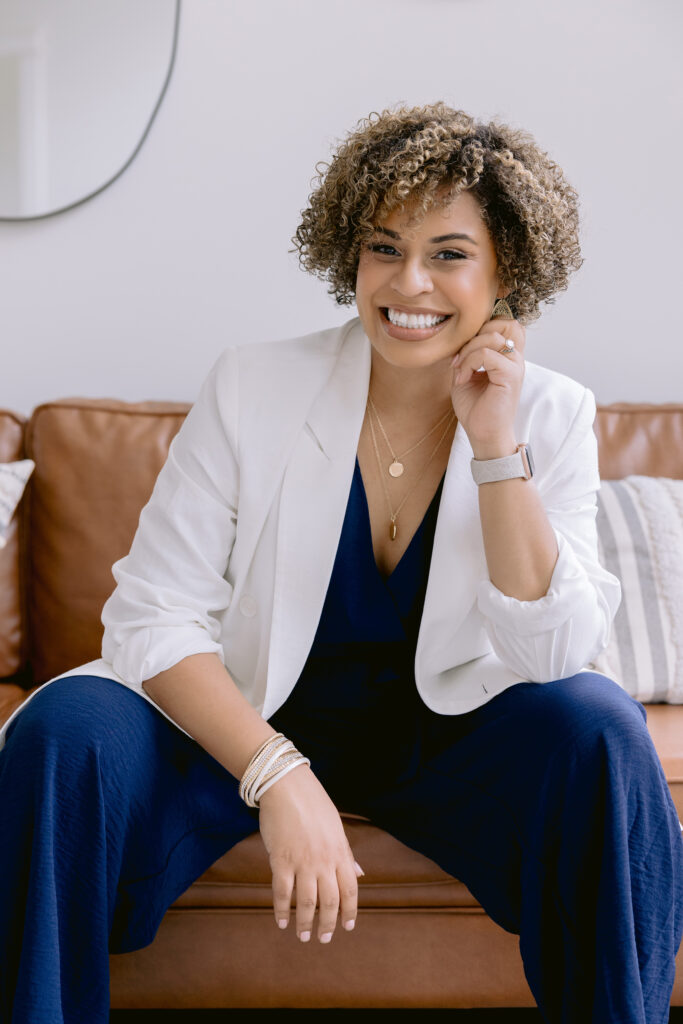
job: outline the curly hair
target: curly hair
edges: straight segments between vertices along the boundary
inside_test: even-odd
[[[341,306],[353,303],[360,250],[387,213],[410,205],[411,219],[420,219],[432,207],[446,205],[464,190],[470,190],[477,199],[496,252],[500,284],[509,290],[507,300],[516,318],[526,324],[538,318],[540,301],[552,302],[552,296],[567,287],[569,275],[582,264],[578,235],[578,196],[560,169],[526,132],[496,122],[481,123],[441,102],[421,107],[389,109],[362,119],[337,149],[329,163],[318,163],[314,188],[293,240],[302,268],[329,282],[329,291]]]

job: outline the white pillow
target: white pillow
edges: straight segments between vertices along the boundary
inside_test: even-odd
[[[598,499],[597,525],[601,562],[622,582],[622,602],[616,614],[608,647],[590,666],[613,678],[640,702],[683,704],[683,480],[632,475],[621,480],[602,481]]]
[[[7,533],[11,519],[20,500],[27,482],[36,464],[30,458],[10,463],[0,463],[0,548],[6,547],[7,539]]]

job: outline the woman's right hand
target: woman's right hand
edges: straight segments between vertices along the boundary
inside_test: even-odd
[[[337,809],[321,784],[307,765],[300,765],[275,783],[260,799],[260,831],[269,856],[272,873],[273,904],[276,922],[280,928],[286,928],[290,918],[292,892],[296,891],[296,932],[300,941],[308,941],[312,936],[316,905],[319,905],[317,936],[320,942],[330,942],[335,929],[339,910],[343,927],[348,931],[354,928],[357,911],[358,875],[363,872],[355,862]]]
[[[269,855],[272,872],[275,917],[281,928],[289,923],[292,893],[296,886],[296,928],[298,937],[306,942],[311,937],[316,906],[319,902],[318,939],[329,942],[335,929],[339,908],[343,927],[349,931],[354,926],[357,910],[357,871],[338,811],[323,787],[307,765],[301,764],[276,781],[260,798],[260,829]],[[245,699],[216,654],[195,654],[144,683],[144,688],[154,702],[239,781],[255,752],[275,731]]]

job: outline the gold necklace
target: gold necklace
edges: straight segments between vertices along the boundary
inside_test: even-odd
[[[373,412],[376,418],[382,434],[393,460],[388,469],[388,474],[395,478],[400,477],[404,471],[403,459],[418,447],[446,421],[452,414],[453,410],[447,411],[425,435],[411,447],[399,455],[395,454],[382,423],[375,405],[370,394],[368,394],[368,401]]]
[[[390,540],[395,540],[397,536],[397,519],[400,512],[405,503],[417,487],[455,420],[455,412],[451,410],[447,425],[414,484],[404,496],[397,508],[393,510],[387,486],[382,469],[382,464],[375,429],[372,419],[370,406],[366,406],[366,412],[370,428],[373,445],[377,460],[380,477],[390,515],[389,530]]]

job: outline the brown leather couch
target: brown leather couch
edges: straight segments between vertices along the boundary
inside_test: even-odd
[[[517,938],[494,924],[463,884],[362,819],[345,819],[351,846],[367,872],[360,885],[360,915],[356,932],[337,934],[329,946],[298,944],[292,929],[280,933],[272,921],[268,864],[257,833],[221,858],[167,913],[154,943],[141,951],[111,958],[113,1007],[506,1007],[535,1005],[523,973]],[[0,412],[0,462],[27,456],[36,461],[36,470],[0,557],[0,722],[23,700],[27,688],[100,655],[100,609],[113,584],[109,566],[128,550],[141,507],[187,410],[185,405],[67,400],[39,406],[27,422],[11,412]],[[637,473],[683,478],[683,406],[610,405],[599,410],[597,425],[603,479]],[[648,724],[683,821],[683,706],[649,705]],[[680,954],[672,1005],[683,1005],[683,950]]]

